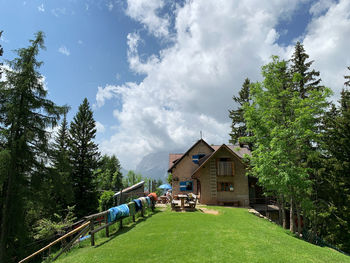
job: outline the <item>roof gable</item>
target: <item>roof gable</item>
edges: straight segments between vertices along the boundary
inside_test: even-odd
[[[186,155],[188,155],[188,153],[200,143],[202,142],[203,143],[211,150],[212,150],[213,153],[214,151],[214,150],[207,142],[202,139],[199,140],[183,154],[180,158],[176,160],[168,170],[168,172],[171,172],[174,167],[175,169],[176,165],[177,165],[181,162]],[[169,160],[170,158],[171,153],[169,156]]]
[[[239,160],[242,164],[246,165],[242,160],[244,154],[250,154],[250,153],[249,149],[237,147],[241,149],[239,151],[235,151],[233,147],[235,147],[236,146],[232,145],[227,146],[226,144],[222,144],[221,146],[213,146],[212,148],[216,150],[202,162],[198,168],[192,173],[192,176],[204,166],[209,160],[213,158],[216,153],[221,149],[224,148],[228,150],[228,152],[229,152]],[[243,149],[247,149],[245,150],[243,150],[242,153],[238,154],[237,152],[239,152]]]

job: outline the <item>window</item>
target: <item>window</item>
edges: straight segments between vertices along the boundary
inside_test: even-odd
[[[228,182],[218,182],[218,187],[217,191],[226,191],[233,192],[234,190],[233,184]]]
[[[180,191],[192,191],[193,189],[193,182],[191,181],[180,181]]]
[[[230,158],[221,158],[217,160],[217,175],[220,176],[233,176],[234,174],[234,164],[231,160]]]
[[[199,162],[199,158],[200,159],[206,155],[204,154],[200,154],[196,155],[192,155],[192,161],[196,164],[200,163]]]

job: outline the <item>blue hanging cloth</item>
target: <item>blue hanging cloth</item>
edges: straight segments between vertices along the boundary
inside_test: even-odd
[[[142,208],[142,204],[141,200],[137,199],[132,200],[135,202],[135,206],[136,212],[140,211]]]
[[[129,216],[130,213],[129,208],[126,204],[122,204],[122,205],[115,207],[110,208],[108,211],[108,222],[112,222],[120,218],[124,217]]]

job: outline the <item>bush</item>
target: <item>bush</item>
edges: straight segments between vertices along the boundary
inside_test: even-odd
[[[100,212],[104,211],[114,206],[114,192],[112,191],[104,191],[100,197],[99,200],[99,208]]]

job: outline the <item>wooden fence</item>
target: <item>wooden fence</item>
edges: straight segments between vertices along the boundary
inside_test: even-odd
[[[47,250],[50,252],[52,246],[60,242],[63,242],[67,237],[72,237],[70,241],[64,246],[52,260],[52,261],[56,260],[59,256],[70,249],[77,240],[89,233],[91,241],[91,246],[95,246],[95,234],[100,231],[105,229],[106,233],[106,237],[109,237],[109,227],[115,223],[120,222],[120,229],[123,228],[123,220],[131,216],[134,223],[136,220],[136,210],[130,208],[129,204],[129,211],[132,212],[129,216],[123,217],[111,222],[108,222],[108,210],[98,213],[84,217],[82,224],[66,234],[52,242],[46,246],[35,252],[29,256],[18,262],[22,263],[26,262],[37,255]],[[141,207],[143,208],[139,211],[141,216],[143,217],[146,210],[146,207]],[[155,202],[151,201],[151,207],[152,213],[154,210]]]

